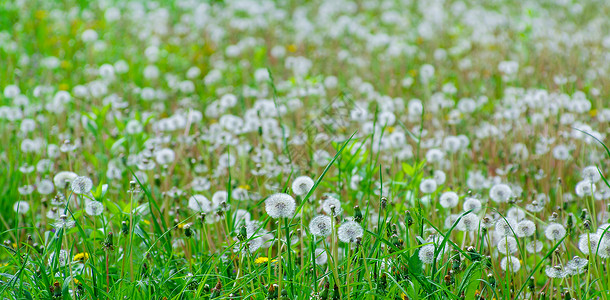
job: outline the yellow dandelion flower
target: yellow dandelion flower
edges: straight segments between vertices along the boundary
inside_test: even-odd
[[[256,264],[260,264],[267,263],[269,261],[268,257],[258,257],[255,261]]]
[[[59,85],[59,90],[65,91],[69,89],[69,85],[65,83],[63,83]]]
[[[391,133],[395,131],[395,127],[391,126],[390,126],[385,129],[389,132],[387,133]]]
[[[242,185],[238,186],[239,188],[247,190],[250,190],[251,188],[250,186],[246,184],[247,185]]]
[[[85,261],[89,259],[89,254],[85,252],[81,253],[79,253],[74,256],[73,261]]]
[[[287,46],[287,50],[290,52],[296,52],[298,48],[297,47],[296,45],[292,44],[291,44]]]
[[[143,221],[146,225],[150,225],[150,221],[146,220],[143,220]]]
[[[598,113],[598,110],[596,109],[591,109],[589,112],[589,113],[591,117],[595,117]]]
[[[185,224],[180,223],[182,224],[178,224],[177,227],[177,228],[182,229],[183,229],[184,225]]]

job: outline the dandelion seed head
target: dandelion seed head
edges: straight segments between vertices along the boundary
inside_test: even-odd
[[[517,221],[520,221],[524,219],[525,217],[525,213],[521,208],[517,207],[512,207],[507,211],[506,216],[513,219]]]
[[[268,197],[265,201],[265,208],[268,215],[273,218],[288,218],[293,216],[296,208],[296,203],[295,199],[291,196],[287,194],[283,193],[277,193]]]
[[[578,256],[574,256],[571,260],[567,262],[565,268],[566,272],[570,275],[578,275],[583,273],[586,271],[588,264],[588,259],[582,258]]]
[[[479,221],[480,221],[479,217],[475,214],[471,212],[463,216],[462,217],[459,222],[457,226],[459,230],[466,231],[473,231],[478,230],[479,226]]]
[[[196,212],[203,212],[208,213],[212,211],[212,206],[210,201],[204,196],[199,194],[195,194],[189,198],[188,205],[188,207],[192,210]]]
[[[295,194],[299,196],[304,196],[313,188],[314,184],[314,182],[310,177],[306,176],[299,176],[293,181],[292,185],[292,189]]]
[[[598,182],[601,178],[601,176],[596,166],[587,166],[582,170],[582,174],[581,174],[584,181],[588,181],[594,183]]]
[[[568,274],[561,265],[558,265],[554,266],[547,266],[545,270],[545,274],[550,278],[564,278]]]
[[[29,211],[30,207],[29,203],[25,201],[17,201],[13,206],[13,211],[14,209],[15,213],[23,215],[27,213]]]
[[[322,215],[318,215],[312,219],[309,225],[309,228],[312,235],[321,237],[325,237],[329,236],[332,232],[332,221],[331,217],[326,216]]]
[[[175,160],[175,153],[172,149],[166,148],[158,150],[155,154],[155,158],[158,164],[163,165],[167,165],[171,163]]]
[[[337,198],[330,196],[327,195],[325,199],[323,201],[322,208],[325,213],[331,216],[336,215],[340,215],[342,212],[341,203]],[[333,207],[334,209],[334,214],[333,211]]]
[[[500,236],[513,235],[513,231],[516,227],[517,223],[515,219],[509,218],[503,219],[505,218],[501,218],[496,221],[495,226],[495,233]]]
[[[564,237],[566,233],[566,230],[564,226],[558,223],[551,223],[546,227],[545,232],[545,236],[550,240],[558,240]]]
[[[317,265],[324,265],[327,263],[328,259],[328,258],[327,254],[325,250],[320,248],[316,248],[314,253],[315,261]]]
[[[535,223],[529,220],[522,220],[517,224],[515,232],[518,237],[528,237],[533,235],[536,231],[536,227]]]
[[[358,223],[354,221],[349,221],[344,223],[339,227],[338,232],[338,237],[341,241],[346,243],[355,242],[357,238],[362,238],[364,232],[362,226]]]
[[[518,247],[516,239],[510,236],[505,236],[499,239],[497,247],[499,252],[506,255],[507,254],[511,254],[517,251]]]
[[[543,244],[541,241],[535,240],[536,241],[532,241],[526,244],[526,251],[528,251],[530,253],[539,253],[543,248]]]
[[[507,202],[512,196],[512,191],[510,187],[508,185],[504,184],[496,184],[490,189],[489,193],[490,199],[497,203]]]
[[[55,261],[56,260],[57,260],[58,266],[64,267],[68,261],[68,253],[67,251],[63,249],[59,251],[59,256],[58,254],[56,259],[55,257],[57,252],[54,252],[50,254],[48,261],[48,265],[52,267],[54,265]]]
[[[98,201],[90,201],[86,203],[85,209],[86,213],[91,216],[97,216],[102,214],[103,212],[104,207],[102,203]]]
[[[581,197],[585,197],[594,194],[596,190],[596,186],[593,182],[586,180],[585,180],[578,182],[575,188],[575,192],[577,196]]]
[[[590,255],[589,254],[590,249],[594,254],[596,251],[601,237],[602,236],[596,233],[591,233],[593,234],[582,234],[579,236],[578,247],[581,252],[586,255]]]
[[[447,208],[452,208],[458,205],[459,197],[456,192],[448,191],[448,192],[444,192],[440,197],[439,199],[439,203],[442,207]]]
[[[432,244],[428,244],[430,245],[425,245],[420,248],[419,251],[418,256],[420,260],[421,260],[423,264],[431,264],[434,262],[435,254],[435,246]]]
[[[466,211],[472,211],[473,213],[477,213],[481,210],[482,206],[482,203],[478,199],[470,197],[469,197],[467,198],[466,198],[463,204],[463,210]]]
[[[429,178],[422,180],[422,182],[420,184],[420,191],[425,194],[430,194],[436,191],[437,187],[437,183],[434,179],[430,178]]]
[[[54,176],[53,181],[55,185],[58,189],[63,189],[67,187],[67,185],[71,183],[73,179],[74,179],[79,176],[75,173],[68,171],[63,171],[58,173]]]
[[[79,176],[75,178],[74,178],[71,183],[71,190],[76,194],[87,194],[92,190],[93,184],[91,179],[85,176]]]
[[[517,257],[511,256],[507,256],[502,259],[500,263],[501,269],[509,273],[509,271],[515,273],[519,271],[521,267],[521,263]]]

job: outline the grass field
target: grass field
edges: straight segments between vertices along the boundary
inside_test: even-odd
[[[610,185],[607,180],[610,151],[604,144],[610,131],[610,2],[599,0],[490,1],[486,0],[281,1],[259,0],[221,1],[152,1],[0,0],[0,298],[5,299],[544,299],[610,299]]]

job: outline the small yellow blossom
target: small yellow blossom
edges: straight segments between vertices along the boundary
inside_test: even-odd
[[[296,52],[297,50],[297,46],[293,44],[291,44],[287,46],[287,50],[290,52]]]
[[[392,126],[391,126],[387,127],[388,134],[389,133],[391,133],[395,131],[395,128]]]
[[[84,261],[88,260],[89,256],[89,254],[85,252],[81,253],[79,253],[74,256],[73,261]]]
[[[595,117],[598,113],[598,110],[596,109],[591,109],[589,112],[589,113],[591,117]]]
[[[251,188],[250,186],[246,184],[247,185],[243,185],[237,186],[240,188],[246,190],[250,190]]]
[[[261,264],[265,263],[269,261],[268,257],[258,257],[255,261],[256,264]]]
[[[69,89],[69,85],[65,83],[63,83],[59,85],[59,90],[65,91]]]

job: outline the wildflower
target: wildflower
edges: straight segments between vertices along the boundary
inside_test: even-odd
[[[25,201],[17,201],[13,206],[13,210],[18,214],[24,215],[25,214],[29,211],[30,207],[29,203]]]
[[[62,267],[65,266],[69,258],[68,257],[68,253],[67,251],[62,249],[61,251],[60,249],[59,255],[56,255],[57,252],[53,252],[49,257],[48,261],[48,265],[52,267],[55,262],[56,259],[58,264],[58,265]]]
[[[36,188],[38,192],[39,193],[43,195],[47,195],[53,192],[54,188],[53,182],[47,179],[44,179],[42,180],[36,184]]]
[[[430,194],[436,191],[437,187],[437,183],[434,179],[428,178],[429,179],[424,179],[420,184],[420,191],[425,194]]]
[[[601,176],[596,166],[586,166],[582,171],[582,176],[585,181],[588,181],[593,183],[598,182],[601,178]]]
[[[71,190],[76,194],[88,194],[91,190],[93,186],[91,179],[85,176],[78,176],[73,179],[71,183]]]
[[[212,208],[211,203],[206,197],[202,195],[197,194],[190,197],[188,203],[188,207],[192,210],[198,212],[205,212],[207,213],[212,211]]]
[[[156,152],[155,157],[157,162],[161,165],[167,165],[171,163],[175,160],[175,152],[169,148],[165,148],[160,150]]]
[[[515,252],[519,249],[517,247],[517,243],[516,239],[510,236],[506,236],[499,239],[497,247],[499,252],[503,254],[510,254]]]
[[[439,203],[442,207],[447,208],[452,208],[456,206],[457,206],[459,200],[459,196],[454,192],[449,191],[444,193],[440,196]]]
[[[268,257],[259,257],[255,259],[255,263],[257,264],[261,264],[266,263],[270,260],[269,259]]]
[[[341,214],[342,213],[341,202],[337,199],[331,196],[326,195],[324,199],[324,201],[322,205],[322,208],[324,212],[331,216],[336,216]]]
[[[504,184],[496,184],[490,189],[489,194],[490,197],[493,201],[497,203],[506,202],[510,199],[512,195],[512,191],[510,187],[508,185]]]
[[[565,269],[569,275],[578,275],[584,273],[587,269],[588,263],[588,259],[582,258],[578,256],[574,256],[571,260],[566,263],[566,265]]]
[[[601,238],[596,249],[591,248],[591,251],[593,251],[599,256],[603,258],[610,258],[610,239],[605,237],[604,237],[602,238]]]
[[[314,182],[310,177],[306,176],[301,176],[299,177],[298,177],[294,180],[292,185],[292,189],[295,194],[299,196],[305,196],[311,189],[314,185]]]
[[[328,258],[327,254],[325,250],[320,248],[316,248],[314,252],[315,262],[317,265],[323,265],[327,263],[328,259]]]
[[[268,215],[273,218],[288,218],[293,216],[296,208],[296,203],[294,199],[290,195],[283,193],[279,193],[269,196],[265,201],[265,208]]]
[[[79,176],[75,173],[67,171],[63,171],[58,173],[54,176],[53,181],[55,185],[58,189],[62,189],[67,187],[68,184],[72,182],[73,178],[74,179]]]
[[[346,243],[355,242],[357,238],[362,238],[364,232],[362,226],[358,223],[354,221],[348,221],[340,226],[338,230],[338,239]]]
[[[68,216],[66,215],[61,215],[59,218],[59,220],[57,222],[53,223],[53,226],[58,229],[62,229],[66,230],[74,227],[75,225],[75,221],[71,220],[68,220]]]
[[[479,227],[479,218],[476,214],[472,213],[468,213],[461,218],[457,226],[459,230],[466,231],[474,231],[478,229]]]
[[[104,207],[102,203],[98,201],[88,201],[85,207],[85,211],[88,215],[93,216],[97,216],[102,214],[103,212]]]
[[[509,256],[505,257],[501,260],[500,265],[502,269],[503,270],[508,272],[509,271],[515,273],[519,271],[521,267],[521,263],[517,257],[512,256]]]
[[[473,213],[477,213],[481,210],[482,206],[481,202],[477,199],[475,198],[469,197],[464,201],[463,206],[463,210],[466,211],[472,211]]]
[[[547,266],[547,268],[545,270],[545,274],[550,278],[561,278],[566,277],[567,274],[568,276],[568,272],[565,271],[561,265],[557,265],[555,266]]]
[[[539,253],[543,248],[543,244],[541,241],[535,240],[536,241],[532,241],[527,244],[526,245],[526,250],[530,253]]]
[[[558,160],[564,161],[569,159],[570,157],[570,151],[568,147],[564,145],[558,145],[554,147],[552,151],[553,157]]]
[[[309,228],[312,235],[322,237],[326,237],[330,235],[332,231],[332,221],[331,217],[326,216],[322,215],[318,215],[312,219],[309,225]]]
[[[563,225],[556,223],[550,223],[545,230],[545,236],[550,240],[558,240],[562,238],[566,235],[566,230]]]
[[[503,219],[505,218],[500,218],[495,224],[495,233],[499,235],[500,236],[512,235],[513,233],[513,229],[516,228],[517,222],[513,219],[509,218]]]
[[[525,237],[532,236],[536,231],[536,227],[535,223],[529,220],[523,220],[517,224],[515,232],[518,237]]]
[[[228,201],[229,195],[227,191],[221,190],[223,191],[216,191],[212,196],[212,201],[211,199],[212,205],[212,209],[215,209],[221,206],[222,203],[226,203]]]
[[[595,253],[597,249],[601,236],[598,234],[594,233],[592,234],[584,234],[580,235],[578,245],[579,250],[584,254],[589,256],[589,250],[593,251]]]
[[[435,170],[433,173],[433,178],[437,185],[441,185],[445,183],[446,179],[446,173],[441,170]]]
[[[73,261],[77,261],[81,262],[85,261],[89,259],[89,254],[85,252],[81,253],[79,253],[74,256]]]
[[[519,221],[523,220],[525,217],[525,213],[521,208],[517,207],[512,207],[506,212],[507,217],[514,219],[514,220]]]
[[[433,244],[429,244],[423,246],[419,249],[418,256],[422,263],[427,264],[431,264],[434,262],[435,252],[435,247]]]
[[[586,180],[585,180],[578,182],[575,188],[575,192],[579,197],[583,197],[594,194],[596,190],[596,186],[593,182]]]

